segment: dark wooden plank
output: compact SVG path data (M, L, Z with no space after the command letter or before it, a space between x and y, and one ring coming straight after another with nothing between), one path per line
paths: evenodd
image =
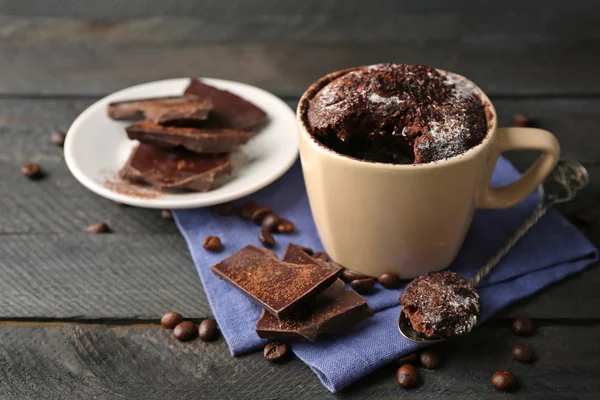
M0 281L0 316L4 318L58 318L93 319L100 318L149 319L158 320L166 311L177 311L189 317L199 318L212 315L199 279L183 238L178 234L148 234L126 235L119 234L89 235L83 233L72 235L26 235L0 236L0 270L2 274Z
M0 236L0 318L112 319L158 320L166 311L175 310L189 317L200 318L211 315L210 308L183 238L179 234L93 235L80 234L66 235L10 235ZM600 312L595 305L600 303L600 294L596 289L600 284L600 270L597 266L564 282L558 283L508 312L503 316L528 315L539 318L574 319L600 319Z
M230 357L225 342L221 339L214 343L204 343L198 340L181 344L171 337L170 331L145 326L105 328L98 326L52 326L42 325L16 326L11 324L0 326L0 361L0 398L34 398L65 399L86 398L109 399L201 398L212 399L303 399L326 398L358 399L373 398L409 398L430 399L452 396L463 399L502 398L507 396L492 389L489 383L491 375L499 369L509 368L519 377L522 387L510 398L542 398L546 399L593 398L600 389L598 377L600 350L595 346L599 328L588 326L541 326L536 336L524 339L515 338L506 327L484 327L463 339L439 349L445 357L444 365L436 371L422 370L424 385L410 392L395 385L394 368L380 369L336 396L322 387L313 373L296 358L282 365L274 365L264 361L261 353L235 358ZM510 359L510 348L515 341L533 345L540 359L533 365L518 364Z
M0 38L0 73L4 77L0 83L0 93L65 94L103 94L129 85L162 78L196 75L238 80L264 87L281 95L298 95L312 82L325 73L352 66L380 62L424 63L463 74L471 78L492 94L533 94L600 93L594 59L600 40L600 16L583 8L550 8L544 4L544 14L537 8L522 10L518 8L495 12L479 10L469 12L449 11L410 14L397 7L392 12L360 13L361 7L350 7L351 13L339 13L336 8L303 9L292 15L244 13L247 7L231 8L224 12L221 6L213 6L213 14L220 10L220 17L214 20L209 14L200 19L156 16L142 19L101 22L79 19L52 18L2 17L3 29Z

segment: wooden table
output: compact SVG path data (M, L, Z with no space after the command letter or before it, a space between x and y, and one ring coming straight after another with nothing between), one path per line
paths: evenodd
M195 0L131 2L108 1L26 0L0 3L0 361L0 399L46 398L53 399L175 398L276 399L438 397L446 395L470 399L499 396L488 384L493 371L510 367L522 381L516 398L595 398L600 391L600 306L600 269L595 266L505 311L464 339L440 348L446 359L441 370L423 371L424 385L408 393L395 385L393 368L379 370L335 396L326 391L307 367L296 359L278 367L265 362L259 353L232 359L223 338L214 343L180 343L159 327L159 317L171 309L198 320L212 315L185 244L172 221L162 220L158 211L120 207L87 191L68 173L60 149L49 143L52 130L65 129L78 114L102 95L130 85L163 78L195 75L227 78L258 85L274 92L294 107L303 88L323 74L343 67L385 61L429 64L469 76L490 94L504 124L511 124L513 113L527 113L559 137L565 155L583 162L590 170L592 183L578 201L560 209L568 217L583 204L597 211L600 192L600 82L599 76L600 18L593 1L476 2L456 0L396 1L294 0L225 1L200 3ZM509 329L511 318L523 315L534 317L539 331L532 338L518 339ZM510 359L510 348L516 341L533 345L540 357L534 365L520 365ZM20 175L19 166L26 161L39 162L48 176L35 183ZM84 228L93 221L106 221L115 232L111 235L87 235ZM584 230L593 243L600 245L600 229L593 223ZM514 155L510 158L521 168L532 159L527 155Z

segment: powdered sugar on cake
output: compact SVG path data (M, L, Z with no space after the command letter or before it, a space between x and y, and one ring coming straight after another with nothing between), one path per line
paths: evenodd
M348 72L333 80L320 89L309 103L306 116L314 136L325 145L341 153L364 160L393 163L425 163L445 159L461 154L481 142L487 131L487 124L484 109L477 96L477 90L473 84L452 74L419 65L377 64Z
M427 336L434 336L446 338L462 335L471 331L477 322L480 311L480 303L478 294L467 281L455 273L448 271L444 272L433 272L414 279L406 288L400 300L406 314L415 330Z

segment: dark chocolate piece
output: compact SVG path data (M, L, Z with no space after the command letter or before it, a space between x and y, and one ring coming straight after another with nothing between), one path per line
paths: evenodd
M346 291L344 281L337 279L332 285L317 296L309 309L279 320L270 314L263 311L261 316L256 325L256 330L259 337L264 338L287 338L314 341L323 333L334 333L347 328L352 325L373 315L372 311L368 306L366 300L354 291ZM300 246L289 244L282 261L306 265L327 266L323 261L313 258Z
M231 172L231 163L228 155L201 155L182 149L162 149L144 144L140 144L134 149L127 162L120 172L120 177L133 182L149 184L159 189L185 189L202 192L211 190L218 186L218 178Z
M207 97L211 99L213 104L213 109L209 120L209 124L224 128L237 129L249 129L265 121L267 117L265 112L253 104L230 92L207 85L192 77L189 84L184 93L196 95L202 97Z
M204 98L193 95L184 95L182 96L171 96L129 100L110 103L107 108L108 116L113 119L118 120L132 120L146 118L158 123L164 123L182 120L190 120L199 121L206 120L213 107L212 102L209 98Z
M340 332L356 323L372 316L373 312L368 306L366 300L354 291L345 290L345 283L338 278L331 286L317 296L309 314L301 313L284 318L278 319L264 310L256 326L257 335L262 338L284 338L314 341L322 334Z
M149 120L144 120L135 123L126 128L127 135L130 139L137 140L143 143L160 147L169 148L181 146L193 152L205 154L212 154L227 153L235 151L240 145L245 143L256 134L256 133L242 130L228 129L209 129L192 127L164 126Z
M315 295L330 286L336 279L339 269L317 264L303 265L293 264L281 261L269 250L249 245L217 264L211 267L216 276L227 281L247 296L278 318L288 316L308 302L314 300Z
M466 279L451 271L433 272L417 277L407 285L400 299L404 312L415 331L429 337L450 338L468 333L476 324L480 311L480 304L479 295Z

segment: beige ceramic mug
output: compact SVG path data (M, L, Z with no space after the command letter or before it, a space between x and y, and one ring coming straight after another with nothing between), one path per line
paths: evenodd
M488 125L487 135L480 144L460 155L444 160L426 164L408 165L390 164L362 161L339 154L317 142L309 132L306 115L309 102L320 89L332 80L353 69L332 73L322 78L307 89L300 101L297 112L300 140L300 156L311 209L318 232L325 249L332 259L349 269L375 277L389 272L398 274L403 279L412 278L421 274L446 268L455 258L463 241L476 208L506 208L521 202L546 178L558 161L560 150L558 142L552 134L541 129L525 128L497 128L497 116L491 101L478 87L459 75L451 74L455 79L472 85L474 94L479 97L486 110ZM505 187L490 188L491 176L498 157L505 150L539 150L543 153L519 180Z

